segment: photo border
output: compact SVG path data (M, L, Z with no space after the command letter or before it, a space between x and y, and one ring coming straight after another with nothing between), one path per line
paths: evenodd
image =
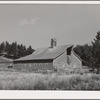
M100 92L98 91L57 91L59 90L53 91L47 91L45 90L41 91L33 90L29 91L23 90L0 90L0 99L29 99L27 100L31 99L35 99L34 100L38 99L42 100L40 99L47 99L45 100L50 99L71 99L69 100L74 99L72 100L78 99L76 100L80 99L78 100L83 99L81 100L86 99L84 100L89 99L100 99ZM15 0L11 1L6 1L8 0L4 1L5 0L1 1L0 0L0 5L3 4L100 4L100 1L99 0L95 1L72 1L74 0L70 1L64 1L66 0L60 1L61 0L53 1L32 1L34 0L30 1L13 1Z

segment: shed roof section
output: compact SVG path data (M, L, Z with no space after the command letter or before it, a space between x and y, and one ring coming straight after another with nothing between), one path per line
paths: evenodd
M30 55L20 58L14 61L19 61L32 60L41 60L54 59L58 56L62 54L62 53L66 51L66 49L71 47L74 45L65 45L61 46L57 46L53 48L47 47L49 48L39 48L35 50L37 51L35 51Z
M12 61L13 60L0 56L0 63L11 63Z

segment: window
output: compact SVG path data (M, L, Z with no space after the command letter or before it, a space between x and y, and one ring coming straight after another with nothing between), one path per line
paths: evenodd
M48 63L45 63L45 66L48 66Z
M40 66L42 66L42 63L37 64Z
M34 66L37 66L37 63L34 63Z

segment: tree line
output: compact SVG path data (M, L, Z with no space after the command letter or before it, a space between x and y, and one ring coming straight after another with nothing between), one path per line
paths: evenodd
M31 46L27 47L25 45L21 44L17 44L17 42L14 42L10 44L10 43L6 41L7 42L2 42L0 45L0 56L4 56L8 58L15 59L26 56L27 55L31 54L35 51L34 48L33 50Z
M93 70L96 69L97 69L97 73L99 73L100 69L100 31L98 31L93 41L91 41L91 45L86 44L84 45L77 45L74 49L75 52L82 58L83 62L82 61L83 65L84 65L89 67L93 69Z

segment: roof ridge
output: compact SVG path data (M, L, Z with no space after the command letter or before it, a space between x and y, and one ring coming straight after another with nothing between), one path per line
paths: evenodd
M73 44L66 44L64 45L59 45L54 47L57 47L68 46L73 46ZM37 49L41 49L46 48L44 49L49 48L51 47L49 47L43 47L39 48L36 48L37 51Z

